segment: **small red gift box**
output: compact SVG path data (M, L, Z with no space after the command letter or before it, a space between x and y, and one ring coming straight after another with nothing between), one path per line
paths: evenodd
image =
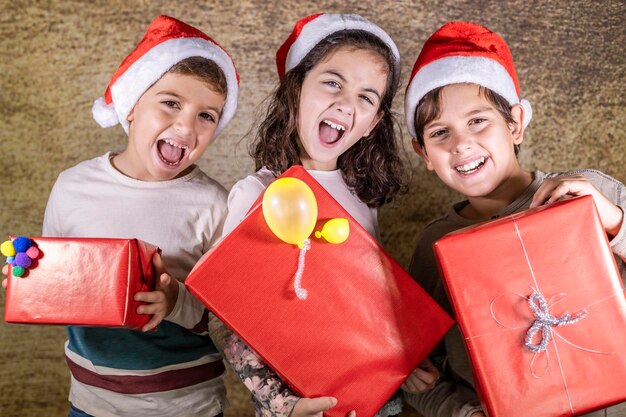
M155 283L152 256L158 249L154 246L135 239L33 237L31 237L31 239L39 250L40 254L22 277L14 276L9 269L5 308L5 321L15 323L79 325L139 328L149 321L150 315L136 313L136 308L143 303L135 301L133 297L136 292L153 290Z
M260 204L254 206L239 226L220 243L186 280L189 290L244 340L281 376L298 395L306 397L333 396L338 399L338 405L326 412L326 416L344 416L354 408L361 417L370 417L380 409L452 325L452 320L342 207L302 167L292 167L281 176L301 179L312 189L318 204L318 231L328 219L340 217L348 219L350 228L349 238L341 244L332 244L311 236L311 247L306 254L302 285L309 293L305 300L295 297L293 284L300 251L297 246L285 243L278 239L267 226Z
M626 400L626 352L626 303L623 284L592 198L586 196L515 214L511 216L454 232L435 243L435 252L472 363L475 383L486 411L490 417L543 416L569 416L578 415Z

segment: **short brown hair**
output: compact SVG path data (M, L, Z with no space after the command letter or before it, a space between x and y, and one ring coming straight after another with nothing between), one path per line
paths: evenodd
M193 56L182 60L172 66L167 72L185 75L189 75L195 77L206 84L209 88L219 94L227 95L227 83L225 75L221 68L213 61L203 57L197 56Z
M424 148L424 127L441 115L441 94L443 87L438 87L427 93L420 101L416 109L415 122L415 126L416 138L420 146ZM492 90L483 86L479 86L479 94L483 95L494 107L502 116L507 124L511 125L516 123L511 112L511 107L507 100ZM515 153L517 156L519 152L519 145L514 145Z

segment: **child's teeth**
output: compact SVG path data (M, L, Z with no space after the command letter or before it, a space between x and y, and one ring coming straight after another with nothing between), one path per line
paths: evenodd
M484 163L484 157L479 159L463 165L456 168L458 172L466 172L474 170L482 164Z
M180 148L181 149L186 149L189 147L185 146L179 145L174 142L173 141L169 139L165 139L164 141L170 145L176 147Z
M322 121L334 129L339 130L345 130L345 127L341 125L339 125L327 120Z

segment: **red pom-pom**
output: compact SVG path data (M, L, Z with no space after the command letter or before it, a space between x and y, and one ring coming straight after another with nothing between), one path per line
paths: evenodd
M26 252L26 254L29 258L34 259L35 259L39 256L40 252L38 248L35 246L31 246Z

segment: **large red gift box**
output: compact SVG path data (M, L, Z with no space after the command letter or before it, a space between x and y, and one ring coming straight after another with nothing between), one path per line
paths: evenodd
M141 291L152 291L155 285L152 256L158 249L154 246L136 239L34 237L33 237L31 238L41 254L22 277L13 276L11 266L9 270L4 321L15 323L81 325L139 328L148 322L151 316L137 313L136 308L143 303L134 300L134 293Z
M380 409L452 325L452 320L341 206L302 167L292 167L281 176L301 179L311 188L317 200L318 216L317 231L328 219L340 217L348 218L350 229L348 240L340 244L331 244L311 236L311 249L306 253L302 284L309 294L305 300L298 299L294 293L293 282L298 263L299 249L278 239L267 226L260 203L254 206L246 217L187 278L186 284L195 295L259 354L289 385L296 394L305 397L333 396L338 399L338 405L326 412L325 416L344 416L354 408L360 417L370 417Z
M472 363L475 383L484 406L490 417L543 416L571 416L585 413L626 400L626 303L623 284L592 197L586 196L527 211L448 234L434 245L445 284Z

